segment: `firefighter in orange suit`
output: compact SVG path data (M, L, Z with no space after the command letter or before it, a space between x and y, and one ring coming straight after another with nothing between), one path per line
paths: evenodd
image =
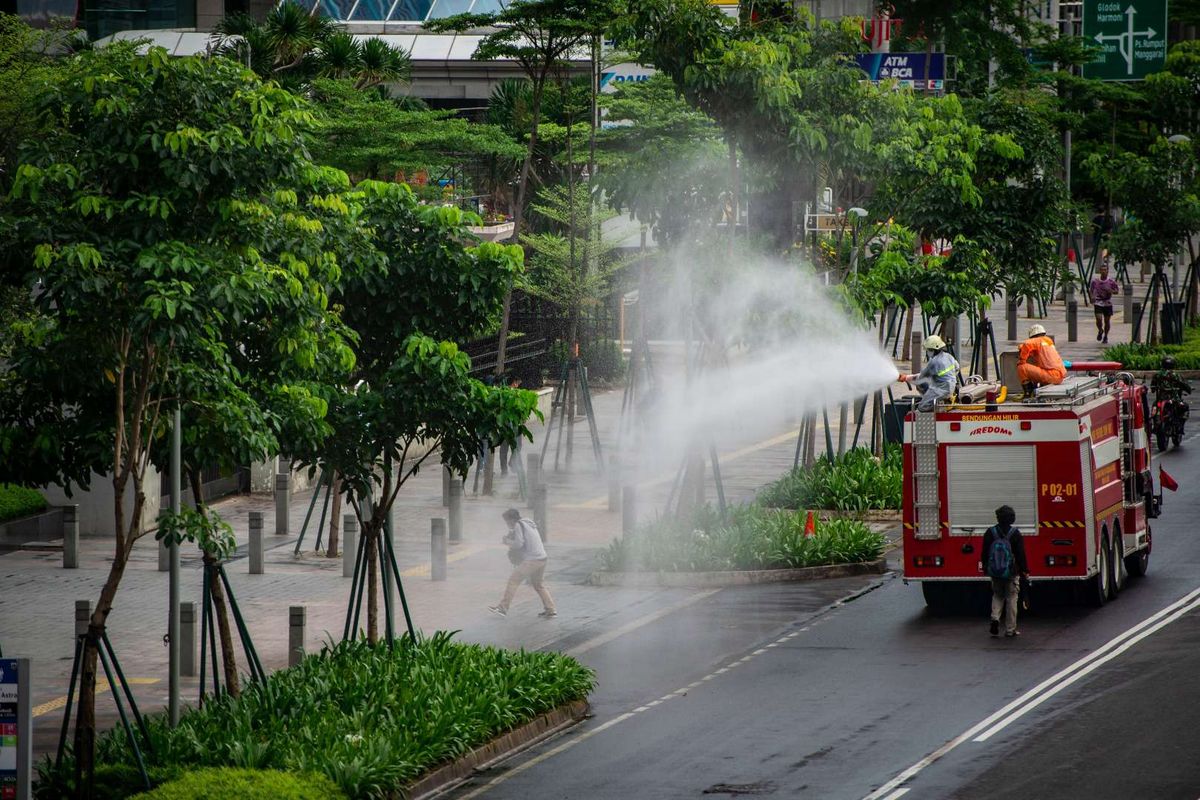
M1046 385L1056 385L1062 383L1066 375L1064 363L1053 342L1042 325L1035 324L1030 327L1027 338L1020 347L1018 360L1017 373L1026 395L1032 395L1037 386Z

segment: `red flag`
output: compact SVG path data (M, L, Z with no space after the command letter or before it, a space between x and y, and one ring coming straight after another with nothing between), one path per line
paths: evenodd
M1179 485L1176 480L1165 471L1161 465L1160 467L1160 485L1164 488L1173 491L1173 492L1177 490Z

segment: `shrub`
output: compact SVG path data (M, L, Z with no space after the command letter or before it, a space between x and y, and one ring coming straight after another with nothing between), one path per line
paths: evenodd
M1184 343L1177 345L1157 345L1153 346L1143 343L1130 343L1113 345L1105 350L1103 356L1105 360L1120 361L1126 370L1159 370L1162 356L1171 355L1176 358L1176 369L1187 370L1200 369L1200 329L1193 327L1186 327L1184 333ZM1148 317L1143 322L1143 329L1149 322Z
M297 667L272 673L264 683L249 683L237 699L224 695L184 714L177 728L170 728L163 714L147 717L154 752L146 754L151 768L232 767L318 773L327 777L351 798L391 796L406 782L564 703L585 698L593 685L593 672L559 653L519 652L454 642L450 633L440 632L430 637L372 646L361 640L340 643L304 660ZM122 730L114 728L97 741L97 764L134 764ZM62 786L75 769L72 758L64 757L60 771L45 763L40 768L47 786ZM128 783L126 796L142 789L136 778Z
M832 459L823 454L811 469L797 468L761 490L757 502L769 507L793 509L829 509L843 511L862 511L900 508L902 499L902 450L897 444L886 448L883 460L876 459L866 448L856 448Z
M871 561L881 556L886 540L882 535L871 531L863 522L852 520L833 520L819 524L813 537L804 537L804 515L755 505L745 505L728 510L724 517L709 505L699 508L686 518L662 518L640 528L634 536L615 540L600 555L602 567L615 572L642 569L656 571L707 571L788 568Z
M206 800L210 798L237 798L241 800L338 800L345 797L344 793L326 777L309 773L301 774L270 770L211 768L187 772L177 779L163 784L151 791L135 795L133 800Z
M15 519L37 513L44 510L47 506L45 498L35 490L9 484L0 484L0 522Z

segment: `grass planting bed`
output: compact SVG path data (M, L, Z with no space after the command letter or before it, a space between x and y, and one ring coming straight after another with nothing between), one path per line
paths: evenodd
M615 540L600 555L601 568L610 572L657 571L678 572L706 572L785 569L868 562L878 559L884 550L886 538L858 520L836 519L818 523L814 536L804 536L805 514L751 504L729 509L724 516L710 506L705 506L682 518L662 518L640 528L634 535Z
M1173 356L1176 361L1175 370L1200 370L1200 328L1188 326L1184 330L1184 343L1177 345L1150 345L1143 343L1130 343L1114 345L1105 350L1102 357L1105 360L1119 361L1125 370L1158 370L1161 366L1161 359L1165 356ZM1148 316L1142 327L1148 326L1149 322Z
M42 512L47 507L47 503L43 496L35 490L9 484L0 484L0 523Z
M855 448L831 459L826 455L820 456L813 467L795 469L761 490L757 502L768 507L800 510L817 509L844 512L861 512L900 509L902 500L902 449L896 445L889 445L882 459L876 459L867 448Z
M454 642L444 631L415 643L398 641L394 649L359 641L338 644L304 660L299 666L271 674L265 684L249 683L238 698L222 697L184 714L178 728L171 730L162 713L148 718L154 753L146 756L154 783L175 780L194 770L209 767L231 767L315 774L328 779L350 798L399 797L403 787L429 771L561 705L586 698L594 684L593 672L563 654L519 652ZM119 728L100 735L97 747L97 797L128 797L143 789L123 732ZM67 757L57 773L48 761L41 764L38 797L70 796L74 763Z

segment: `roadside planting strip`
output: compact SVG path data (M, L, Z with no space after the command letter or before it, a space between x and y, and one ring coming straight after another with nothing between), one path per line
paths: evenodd
M864 800L891 800L900 796L896 790L924 769L937 761L968 740L983 743L1055 695L1126 651L1145 638L1200 607L1200 587L1150 616L1045 680L925 757L864 798Z

